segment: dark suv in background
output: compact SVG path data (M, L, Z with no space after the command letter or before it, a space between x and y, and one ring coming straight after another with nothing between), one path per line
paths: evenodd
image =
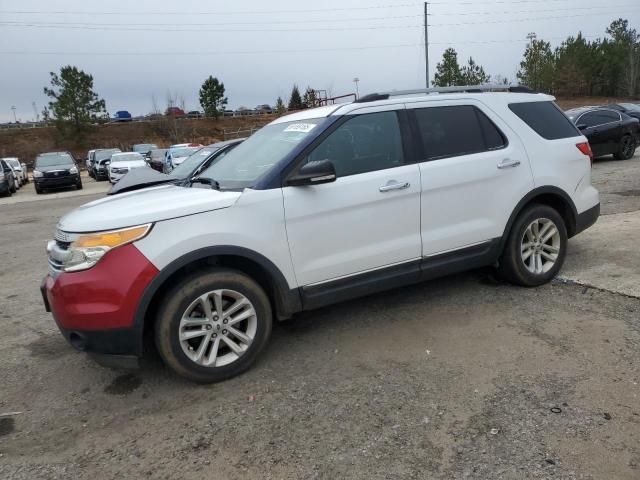
M82 189L82 184L79 171L79 168L71 154L67 152L52 152L38 155L35 161L33 172L35 190L37 194L41 194L44 190L71 187L76 187L76 189Z

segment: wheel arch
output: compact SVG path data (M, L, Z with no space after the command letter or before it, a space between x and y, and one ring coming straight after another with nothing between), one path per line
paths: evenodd
M134 325L137 331L141 333L149 331L153 326L160 298L179 280L190 273L202 269L210 268L214 266L222 266L235 269L248 275L262 287L269 298L276 318L281 319L287 319L294 313L303 309L298 289L291 289L281 271L268 259L259 253L245 248L233 246L213 246L196 250L176 259L164 268L160 272L146 288L138 304L134 318Z
M565 222L568 236L570 238L575 235L578 213L574 203L568 194L560 188L552 186L542 186L534 189L519 201L509 218L502 236L499 252L502 252L515 221L519 215L525 208L534 203L546 205L555 209L561 216Z

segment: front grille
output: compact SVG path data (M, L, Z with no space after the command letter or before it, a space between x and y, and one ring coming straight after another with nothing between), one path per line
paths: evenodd
M44 179L45 178L60 178L64 177L69 176L70 173L69 170L57 170L53 171L49 171L43 172Z

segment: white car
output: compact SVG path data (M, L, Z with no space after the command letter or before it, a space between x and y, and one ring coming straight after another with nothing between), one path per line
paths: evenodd
M135 152L124 152L122 153L116 153L111 156L109 165L108 166L108 175L109 181L113 184L115 183L132 169L143 168L149 168L147 162L142 154Z
M152 333L163 362L180 374L197 382L219 381L244 371L254 363L269 340L273 320L287 319L298 312L464 270L493 265L511 283L530 287L547 283L558 274L567 253L568 239L596 223L600 209L599 193L591 184L591 152L587 140L548 96L521 87L473 86L368 95L353 103L309 109L276 119L212 164L186 186L159 186L104 198L85 205L61 218L48 249L50 271L41 286L45 303L71 345L111 365L134 364L143 353L143 333Z
M194 153L203 147L203 145L190 143L192 144L179 144L170 146L165 155L165 160L163 168L163 173L169 173L176 167Z
M28 174L26 170L26 165L20 162L18 158L12 157L6 157L2 159L12 168L17 188L22 188L20 187L28 182Z

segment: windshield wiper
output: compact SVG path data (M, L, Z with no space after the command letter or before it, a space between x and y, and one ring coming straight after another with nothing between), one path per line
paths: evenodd
M213 179L209 178L202 177L198 177L190 180L190 186L194 184L194 183L198 183L210 185L212 189L220 190L220 186L219 182Z

